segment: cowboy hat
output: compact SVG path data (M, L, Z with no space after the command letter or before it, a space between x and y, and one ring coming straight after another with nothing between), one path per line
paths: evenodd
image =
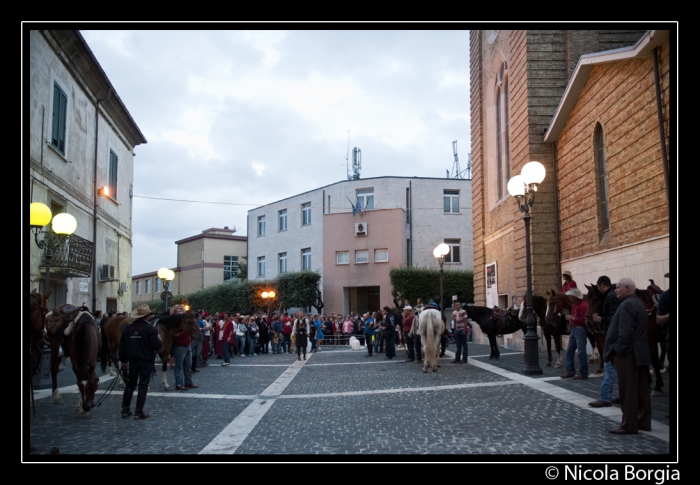
M575 297L579 299L583 299L585 297L584 296L581 290L577 288L572 288L565 293L566 295Z
M151 310L148 304L142 304L137 307L133 312L134 316L142 317L147 315L151 313Z
M568 270L564 270L562 273L562 275L566 275L567 276L572 277L572 275L570 271Z
M406 310L411 311L412 309L413 308L409 305L407 305L402 309L406 311Z
M186 310L183 304L177 304L170 308L170 314L173 315L176 309L181 309L184 313Z

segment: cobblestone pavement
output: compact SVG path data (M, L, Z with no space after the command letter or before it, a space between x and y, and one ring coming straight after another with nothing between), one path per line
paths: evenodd
M621 436L608 434L608 429L620 423L620 406L596 409L586 405L597 398L602 376L591 375L587 381L560 380L562 370L544 366L545 354L540 354L543 376L522 376L523 353L502 348L500 360L488 360L488 345L469 344L469 364L449 364L455 347L451 346L438 372L422 373L422 365L404 362L405 350L397 350L397 358L387 361L381 353L368 358L365 349L353 352L346 346L328 347L300 362L291 354L234 357L230 366L221 367L221 360L214 359L193 378L199 389L163 392L160 376L152 379L145 409L152 416L144 421L120 418L122 390L118 386L85 418L79 418L76 408L77 388L70 365L58 377L63 402L55 405L49 390L35 390L35 417L23 401L25 425L23 456L25 460L74 461L104 459L110 461L129 460L136 455L151 455L156 462L165 455L192 455L192 461L217 461L218 455L356 455L377 454L389 461L400 455L446 455L446 460L473 461L475 457L539 455L605 455L609 458L633 455L657 455L653 461L670 460L669 397L652 397L653 415L652 432ZM97 398L101 398L114 378L103 375ZM169 383L174 390L174 374L168 370ZM32 454L27 451L30 443L37 448Z

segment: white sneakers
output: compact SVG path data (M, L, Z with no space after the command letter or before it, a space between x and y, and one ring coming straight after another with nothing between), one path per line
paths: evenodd
M231 364L229 363L223 363L220 365L224 366L228 366Z

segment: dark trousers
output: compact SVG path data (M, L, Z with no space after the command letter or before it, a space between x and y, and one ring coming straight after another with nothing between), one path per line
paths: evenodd
M128 384L127 382L126 388L132 389L132 391L138 387L140 389L147 389L152 373L153 365L153 361L140 359L129 360Z
M415 355L416 360L420 361L421 359L422 361L422 350L421 339L420 335L414 335L413 339L414 341Z
M441 347L440 357L444 356L447 346L448 339L446 335L443 334L440 339Z
M386 345L386 357L392 359L396 355L395 350L394 332L389 332L384 334L384 338Z
M466 333L463 329L459 329L454 331L454 338L456 345L455 360L458 361L462 360L467 361L468 354L467 337Z
M372 357L373 353L374 342L372 342L372 335L365 334L366 346L368 351L368 355Z
M631 351L628 355L622 356L615 354L613 362L617 374L622 415L622 420L620 427L629 432L635 432L640 429L651 431L651 409L650 388L647 377L648 366L637 366L634 355Z
M407 332L405 332L404 335L405 340L408 353L407 359L412 360L416 359L415 358L415 352L413 340L414 340L412 336L409 336Z

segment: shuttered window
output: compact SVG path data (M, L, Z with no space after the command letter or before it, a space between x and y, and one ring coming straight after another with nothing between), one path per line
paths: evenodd
M52 134L51 145L62 154L65 155L65 140L66 128L67 106L67 96L57 83L54 82L53 108L52 121Z

